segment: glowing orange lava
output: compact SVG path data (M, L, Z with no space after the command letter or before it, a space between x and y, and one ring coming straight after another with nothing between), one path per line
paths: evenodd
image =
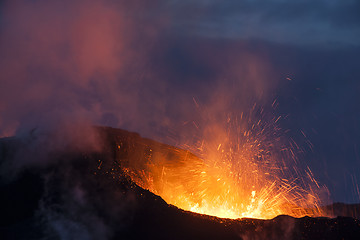
M176 148L160 149L156 147L147 151L145 163L130 165L128 171L133 181L163 198L166 202L182 209L198 213L233 219L248 217L252 218L269 219L284 214L296 217L308 216L318 216L323 215L319 209L320 200L316 192L320 187L312 175L310 168L303 172L297 167L294 151L291 146L283 145L272 124L267 124L260 121L253 122L242 116L234 119L229 118L223 127L212 125L208 128L203 140L198 142L195 147L183 146L187 151Z

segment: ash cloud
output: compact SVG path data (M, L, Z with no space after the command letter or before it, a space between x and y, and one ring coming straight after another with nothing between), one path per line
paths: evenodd
M140 1L133 1L130 5L123 2L115 3L111 1L85 1L80 0L59 2L51 1L7 1L2 5L3 10L1 34L1 95L0 99L1 123L1 136L12 135L17 129L50 125L67 118L71 123L75 119L92 123L110 122L114 125L120 125L126 118L128 122L134 115L133 111L138 103L138 87L144 86L142 76L148 60L147 52L153 41L155 36L166 20L166 16L154 17L146 16L148 9L151 5L142 3L139 7Z
M262 58L265 54L247 49L247 44L237 44L230 47L216 41L203 44L205 39L189 38L175 34L173 27L178 20L172 11L173 5L164 1L155 1L150 4L145 1L117 1L64 1L60 2L41 1L5 1L2 7L3 12L1 34L1 67L0 122L1 136L9 136L25 132L37 127L46 128L55 128L64 121L68 123L101 124L138 131L147 136L158 137L165 128L175 128L193 116L193 96L210 104L213 100L209 100L219 85L227 91L219 97L240 95L233 89L241 91L241 100L253 94L257 100L268 94L274 84L264 76L269 76L269 64ZM231 53L233 48L238 48L237 53Z

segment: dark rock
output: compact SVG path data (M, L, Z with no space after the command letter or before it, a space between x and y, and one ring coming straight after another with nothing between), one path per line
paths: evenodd
M17 138L0 139L0 163L2 175L0 185L1 189L0 216L0 239L360 239L360 227L358 205L335 204L324 207L336 214L344 217L330 218L295 218L288 216L279 216L271 220L245 219L232 220L192 213L167 204L163 199L133 183L123 169L134 164L140 169L151 149L171 159L179 158L183 154L192 154L187 151L140 137L140 135L122 130L105 127L97 127L98 134L105 144L101 152L73 152L60 151L49 154L54 159L46 164L29 166L18 172L16 177L9 180L4 172L16 159L16 152L25 146ZM195 155L189 156L196 159Z

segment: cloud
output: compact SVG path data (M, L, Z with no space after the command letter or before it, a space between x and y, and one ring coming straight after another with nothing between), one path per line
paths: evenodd
M279 0L265 1L254 0L242 1L230 1L222 2L209 0L207 1L173 1L174 8L182 10L175 10L178 21L176 26L186 32L190 30L194 34L198 34L215 37L254 39L260 39L273 41L281 43L295 44L320 45L326 44L331 46L335 44L352 45L358 45L360 36L360 31L358 27L360 23L360 18L358 13L360 9L360 5L358 1L349 0L345 1L283 1ZM184 12L196 13L198 14L184 14Z

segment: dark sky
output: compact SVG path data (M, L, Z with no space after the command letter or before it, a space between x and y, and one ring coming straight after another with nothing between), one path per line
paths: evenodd
M0 40L0 137L24 132L34 127L48 125L53 126L62 121L75 121L109 125L139 132L143 135L161 140L165 132L179 127L182 123L194 120L194 98L204 105L213 106L214 111L247 111L247 107L256 102L262 105L269 105L277 98L278 105L275 114L286 116L280 123L282 128L290 130L285 134L297 141L305 150L300 159L309 165L320 182L328 185L333 201L360 202L360 196L356 189L360 181L360 45L360 2L356 0L267 0L230 0L224 1L206 0L130 1L57 1L9 1L2 2L1 9Z
M336 47L336 45L358 45L360 29L358 28L360 20L359 12L360 4L357 0L320 0L316 1L306 0L285 1L279 0L261 1L263 0L248 0L242 1L230 0L225 2L212 0L202 1L196 1L169 1L172 6L176 20L175 26L181 31L186 34L190 34L206 36L236 39L261 39L275 42L302 45L318 45Z

